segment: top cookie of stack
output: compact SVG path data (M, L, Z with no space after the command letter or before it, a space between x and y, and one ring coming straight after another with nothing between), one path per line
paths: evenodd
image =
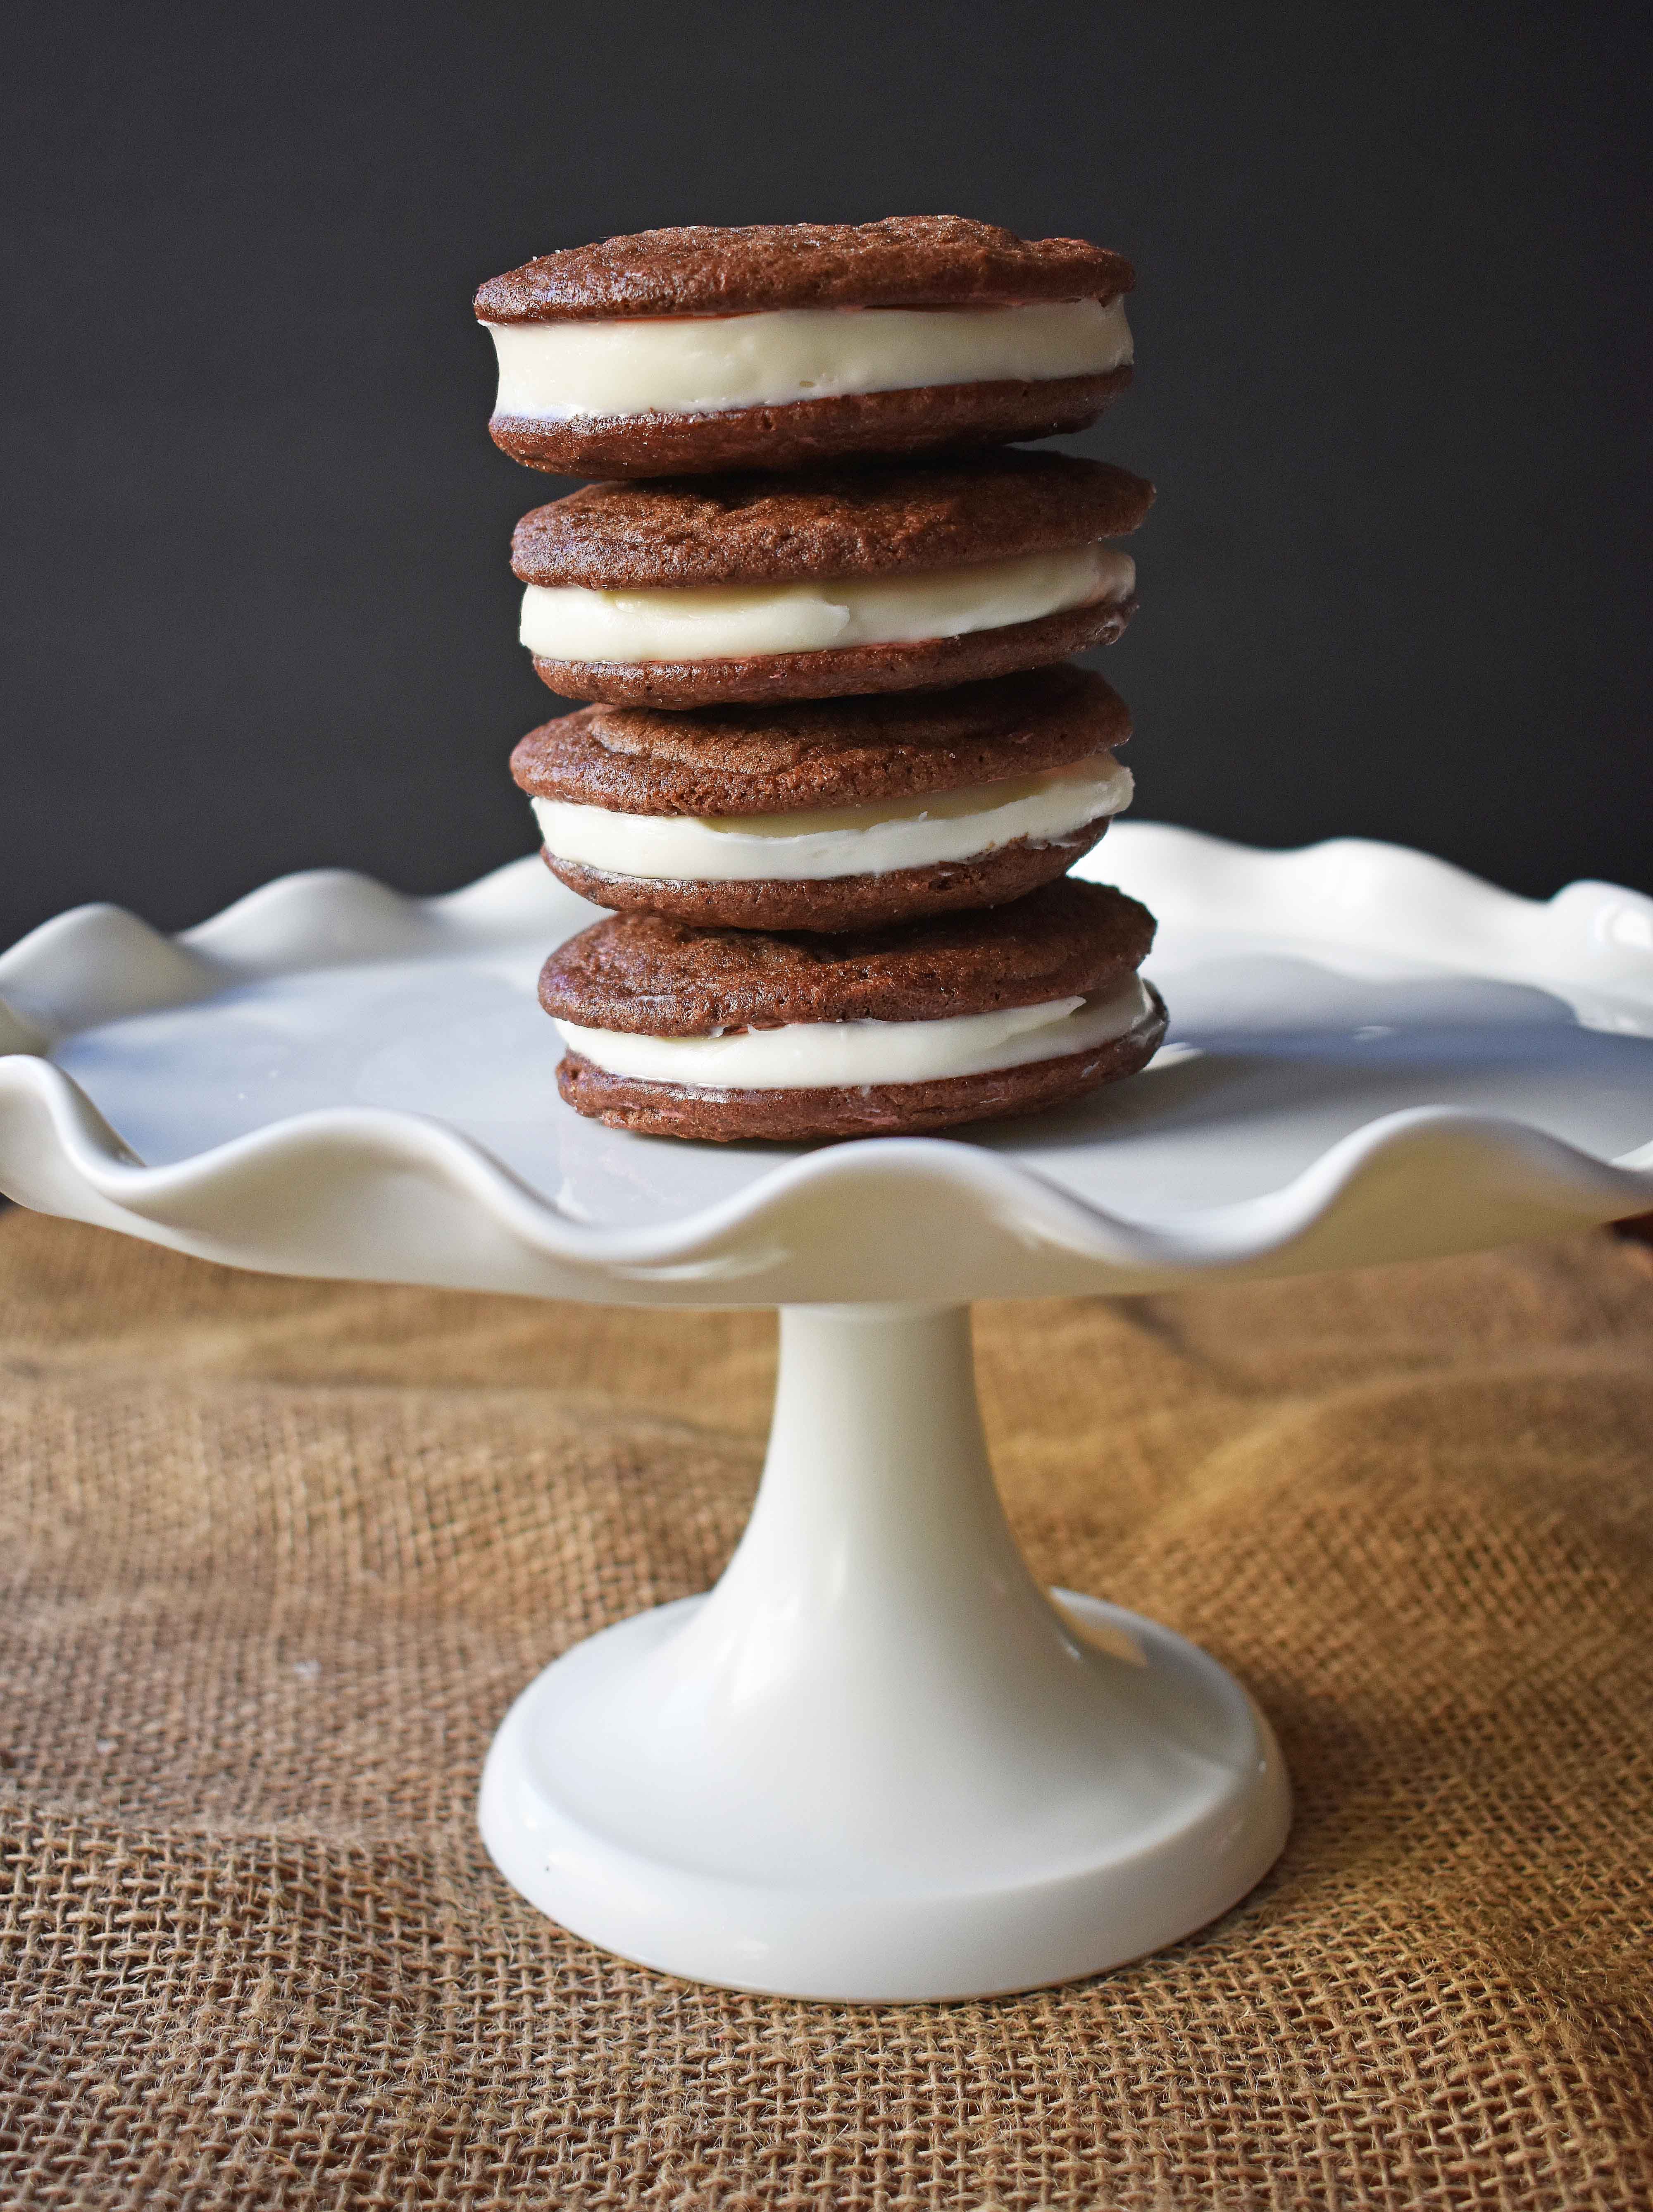
M501 449L528 465L579 477L642 477L749 469L784 470L849 457L981 447L1084 429L1131 380L1132 342L1122 305L1134 273L1123 257L1077 240L1023 240L1006 229L956 216L894 218L862 226L806 224L664 229L550 253L481 286L474 307L498 349L501 385L490 431Z
M1076 883L1048 912L1037 896L1100 836L1130 792L1112 750L1129 732L1128 714L1101 678L1050 663L1119 635L1136 606L1133 562L1113 544L1146 515L1153 487L1109 465L1006 445L1085 428L1131 379L1127 262L1084 240L1037 240L953 216L868 223L662 230L546 255L482 286L475 305L500 354L494 440L527 466L611 478L534 510L516 530L512 565L526 586L521 637L552 690L597 703L530 734L513 757L515 779L535 800L553 870L617 915L548 962L541 994L572 1046L558 1081L570 1103L624 1126L689 1135L829 1134L929 1127L1046 1104L1140 1066L1164 1032L1164 1009L1143 985L1121 986L1118 945L1146 945L1152 921L1118 893ZM1051 991L1007 1008L995 986L1011 945L1070 944L1077 928L1109 986L1102 1009L1053 955ZM884 956L933 976L916 1022L860 1011L854 979ZM687 979L731 963L751 980L732 1026ZM774 933L805 933L811 992L758 986L799 959ZM590 978L619 962L630 981L599 1001ZM679 931L670 958L647 930L664 916Z

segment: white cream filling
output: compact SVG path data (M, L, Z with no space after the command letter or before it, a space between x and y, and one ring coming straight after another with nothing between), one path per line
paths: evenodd
M498 416L544 420L622 416L653 411L702 414L858 393L990 380L1037 380L1104 373L1131 362L1133 346L1122 297L1104 305L1094 300L949 310L812 308L724 316L489 324L499 359Z
M616 663L694 662L955 636L1026 622L1097 600L1121 601L1134 589L1135 567L1131 556L1107 544L1093 544L940 570L764 586L733 585L612 591L529 584L524 593L520 641L534 654L554 659Z
M714 1036L663 1037L585 1028L560 1019L556 1024L566 1044L597 1066L620 1077L713 1090L763 1090L838 1088L929 1081L994 1072L1095 1048L1125 1035L1148 1014L1152 1003L1139 978L1134 976L1122 990L1106 999L1069 997L1047 1003L933 1020L896 1023L870 1020L793 1024Z
M1129 805L1133 787L1131 773L1108 752L1054 769L969 788L842 808L759 817L643 816L543 797L532 801L544 846L552 856L612 874L684 881L814 880L866 875L973 859L1021 838L1048 842Z

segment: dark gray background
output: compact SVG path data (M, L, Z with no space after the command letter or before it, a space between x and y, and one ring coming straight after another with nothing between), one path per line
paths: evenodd
M1521 6L436 6L37 9L10 46L3 845L0 941L73 901L108 896L179 927L283 869L349 863L416 890L455 885L532 842L504 757L552 705L517 646L506 543L515 515L563 487L507 463L486 441L492 353L467 304L480 279L552 246L654 224L956 211L1103 240L1137 259L1138 387L1081 445L1152 474L1161 501L1138 543L1145 611L1105 665L1137 712L1139 811L1270 845L1350 832L1416 842L1530 894L1588 873L1653 886L1647 727L1647 9Z

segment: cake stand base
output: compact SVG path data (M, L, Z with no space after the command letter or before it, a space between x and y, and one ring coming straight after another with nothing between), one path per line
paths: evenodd
M568 1651L522 1693L495 1739L482 1781L481 1832L501 1872L532 1903L574 1933L641 1963L699 1980L779 1996L867 2002L956 1998L1018 1990L1098 1972L1187 1936L1243 1896L1277 1856L1289 1823L1289 1787L1269 1726L1233 1678L1188 1642L1117 1607L1036 1585L1006 1523L990 1472L974 1392L967 1308L848 1304L784 1309L775 1414L763 1479L745 1535L715 1589L625 1620Z

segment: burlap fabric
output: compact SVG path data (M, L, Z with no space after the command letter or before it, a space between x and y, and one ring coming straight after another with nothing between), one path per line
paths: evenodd
M600 1956L542 1920L495 1876L472 1832L477 1774L493 1725L526 1677L574 1637L710 1581L734 1541L758 1471L772 1362L769 1317L647 1315L242 1277L17 1212L0 1218L0 1322L5 1329L0 2200L8 2207L649 2206L684 2212L867 2208L1638 2207L1653 2203L1652 1775L1653 1280L1645 1255L1605 1236L1515 1255L1163 1300L990 1308L978 1319L985 1404L1010 1510L1039 1571L1146 1610L1196 1637L1249 1680L1279 1726L1299 1794L1293 1837L1278 1871L1218 1925L1149 1962L1060 1991L981 2004L857 2009L752 1999L686 1986Z

